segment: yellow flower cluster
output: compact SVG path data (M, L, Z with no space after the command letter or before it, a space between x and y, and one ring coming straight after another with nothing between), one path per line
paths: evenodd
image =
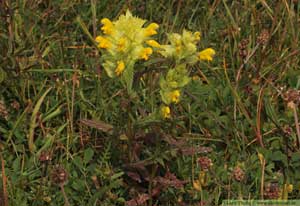
M126 70L130 70L128 72L132 73L133 67L137 60L143 60L147 61L153 52L153 48L159 48L161 45L150 37L156 34L159 27L159 25L155 23L150 23L147 27L143 27L146 21L142 19L134 17L128 10L125 15L121 15L116 21L112 21L107 18L103 18L101 21L102 26L101 29L104 35L97 36L95 40L97 43L99 49L103 49L102 58L104 62L103 66L109 76L112 77L121 76Z
M174 68L169 70L167 73L166 77L161 77L160 80L160 93L162 100L166 106L173 103L177 104L180 100L181 92L181 88L182 88L189 83L190 79L190 78L186 69L186 64L181 64L183 65L179 65ZM165 116L162 112L162 116L164 117Z
M199 52L197 52L197 44L200 40L200 32L195 32L193 33L189 31L185 30L184 29L182 34L183 35L181 35L177 33L173 33L168 35L168 39L170 43L169 45L161 45L162 51L160 51L161 54L166 57L172 57L177 61L185 60L186 63L193 64L200 60L204 60L211 61L214 55L215 55L215 51L211 48L209 48Z
M169 44L163 45L160 44L151 37L156 35L159 25L155 23L151 23L144 27L146 21L134 16L128 10L125 14L120 16L116 21L112 21L107 18L101 20L102 28L101 26L102 35L96 36L95 41L99 49L101 49L102 55L103 66L109 77L120 77L121 81L125 84L130 94L134 77L134 65L138 60L145 61L149 60L150 56L156 51L166 58L173 58L175 61L175 66L167 71L167 76L160 76L160 94L162 99L163 105L160 110L160 112L163 118L171 118L170 104L176 104L180 101L182 93L182 89L190 80L187 67L199 61L212 61L215 51L211 48L198 52L197 45L201 38L200 32L191 32L183 29L182 34L174 33L168 34Z
M184 29L182 34L174 33L168 34L168 39L171 44L164 45L160 45L159 48L160 48L159 53L165 57L169 58L173 58L176 62L175 68L171 69L167 72L166 78L161 77L160 82L160 93L163 101L166 106L172 103L178 103L180 100L181 90L190 80L186 66L189 65L194 64L198 61L212 61L215 52L212 48L208 48L202 51L198 52L197 49L197 43L201 40L200 32L195 32L193 33ZM170 118L170 113L166 113L166 109L161 111L162 117L166 118ZM164 106L163 108L168 107Z

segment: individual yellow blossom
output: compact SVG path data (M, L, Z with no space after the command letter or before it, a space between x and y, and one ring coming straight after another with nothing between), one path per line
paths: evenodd
M181 52L182 48L182 43L180 39L177 39L175 42L176 47L175 47L177 55L178 54Z
M193 181L193 188L198 191L200 192L202 190L201 185L199 181L200 180L195 180L197 181Z
M290 193L293 191L293 184L287 184L286 187L287 192Z
M102 48L107 49L111 47L111 44L109 40L101 36L97 36L95 40L98 44L98 48Z
M195 76L192 76L192 79L195 81L199 80L201 78L197 75L193 75Z
M203 60L212 61L213 57L215 54L215 50L212 49L212 48L208 48L204 50L198 53L200 54L198 56L200 60Z
M195 32L194 35L194 37L196 41L200 41L201 36L200 32Z
M155 23L151 23L148 27L145 28L145 36L151 36L157 34L157 31L156 31L159 27L159 25Z
M118 43L117 47L118 45L118 50L124 52L125 51L126 43L127 42L126 38L123 37L119 39Z
M176 39L175 42L175 43L177 46L181 45L181 40L180 39ZM178 38L180 38L179 36Z
M117 64L117 68L115 70L116 75L118 76L124 71L125 67L125 65L123 61L118 61Z
M171 92L170 95L171 101L177 103L179 102L180 92L179 90L175 90Z
M169 107L167 106L163 106L161 109L161 113L162 117L166 119L166 118L170 118L171 116L171 112Z
M179 54L181 50L181 46L179 45L180 46L176 46L176 53Z
M263 155L264 154L258 153L258 157L260 161L261 165L263 165L265 161L265 159Z
M147 40L146 43L150 46L154 47L155 48L160 48L161 46L157 41L153 40Z
M199 177L198 178L201 185L204 186L206 185L206 180L205 176L206 178L206 173L203 171L202 170L199 174Z
M142 59L147 60L149 59L149 57L152 53L153 52L151 48L149 47L145 48L144 48L141 53L140 56Z
M101 23L104 25L101 27L101 31L102 30L104 34L108 34L108 35L113 33L113 27L114 27L112 22L107 18L103 18L101 21Z

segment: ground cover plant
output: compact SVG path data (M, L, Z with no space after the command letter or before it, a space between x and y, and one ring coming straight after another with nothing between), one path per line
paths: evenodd
M236 1L225 0L203 1L186 0L112 1L81 0L75 1L60 0L46 1L0 0L0 134L1 164L0 205L110 205L220 205L224 199L300 199L300 132L298 115L300 99L299 80L299 50L300 2L295 0L261 1L250 0Z

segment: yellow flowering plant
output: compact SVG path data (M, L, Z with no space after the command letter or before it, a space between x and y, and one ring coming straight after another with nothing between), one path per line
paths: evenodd
M171 44L165 45L161 45L162 51L161 49L160 54L167 58L175 59L175 67L167 71L166 77L160 77L160 93L162 100L164 104L168 105L172 103L178 103L182 94L182 88L189 83L190 79L188 70L187 69L188 65L192 65L202 60L211 61L214 55L215 55L215 51L211 48L206 49L202 51L198 52L197 48L197 44L200 40L200 32L195 32L193 33L184 29L182 35L175 33L168 34L168 39ZM163 113L162 116L166 116Z
M213 49L209 48L199 52L197 46L200 40L200 32L194 32L183 30L182 34L176 33L167 34L169 44L162 45L152 38L158 31L159 25L155 23L151 23L145 26L146 20L133 16L129 10L125 14L120 16L116 21L112 21L105 17L100 21L102 34L96 37L95 41L101 52L101 58L102 64L108 76L112 78L119 78L123 84L127 88L128 94L132 93L132 87L134 76L139 68L134 68L138 61L142 63L151 59L154 52L161 55L167 64L171 60L175 62L171 68L167 65L164 67L169 68L166 72L166 76L160 75L159 83L161 100L163 103L160 109L160 116L165 119L171 117L171 113L170 104L178 104L183 93L182 88L188 84L190 80L188 68L193 65L202 60L207 61L211 61L216 52ZM162 69L159 73L163 73Z

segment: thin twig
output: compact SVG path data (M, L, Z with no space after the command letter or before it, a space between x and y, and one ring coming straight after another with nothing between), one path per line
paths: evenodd
M264 182L265 166L266 162L264 156L260 153L258 153L258 157L260 161L261 167L261 175L260 190L260 194L262 200L264 197Z
M300 148L300 130L298 117L297 113L297 109L295 105L292 107L293 111L294 117L296 129L298 139L297 140L297 146L299 150Z
M262 103L264 87L263 86L260 90L258 99L257 104L257 110L256 127L256 136L257 140L261 147L264 147L263 140L262 141L261 126L261 115Z
M3 198L4 196L3 200L4 206L8 206L8 197L6 188L7 186L6 187L7 178L5 174L5 164L1 153L1 157L2 173L2 180Z
M60 184L61 191L63 195L65 201L65 205L68 206L70 206L70 204L68 200L67 196L65 192L63 184Z

